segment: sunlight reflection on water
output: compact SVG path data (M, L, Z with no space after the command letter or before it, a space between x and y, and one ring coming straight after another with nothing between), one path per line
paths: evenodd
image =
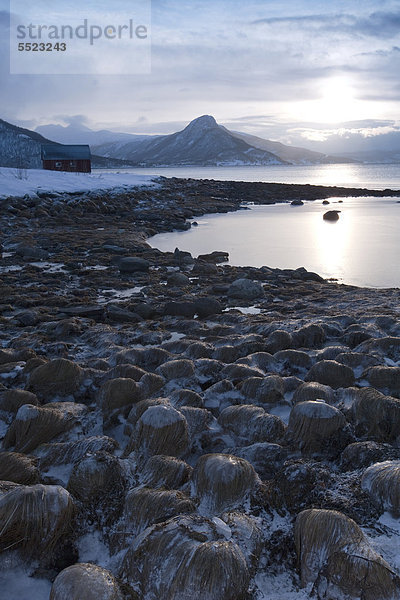
M337 199L331 198L329 207L322 205L322 201L306 202L304 206L296 207L286 204L278 204L270 206L252 206L251 209L223 215L208 215L196 219L200 226L185 232L177 232L157 235L149 240L152 246L164 251L173 251L176 247L191 252L194 256L215 250L229 251L230 264L241 266L296 268L302 266L325 277L336 278L345 283L375 287L400 287L400 270L397 258L400 254L400 205L395 198L346 198L339 204ZM323 220L323 213L333 209L341 211L339 221L332 223Z

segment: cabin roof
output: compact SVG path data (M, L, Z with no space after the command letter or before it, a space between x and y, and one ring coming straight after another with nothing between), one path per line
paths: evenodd
M51 144L43 144L41 148L41 156L42 160L66 160L70 159L81 160L91 160L91 154L89 145L73 145Z

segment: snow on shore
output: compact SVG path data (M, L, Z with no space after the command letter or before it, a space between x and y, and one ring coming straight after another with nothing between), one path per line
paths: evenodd
M61 172L34 169L20 170L13 168L0 167L0 197L33 195L39 192L81 192L120 188L125 190L133 187L155 185L155 176L143 175L138 175L130 173L99 173L95 171L90 174Z

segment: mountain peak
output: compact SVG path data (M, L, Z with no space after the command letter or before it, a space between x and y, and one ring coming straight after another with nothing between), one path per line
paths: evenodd
M209 115L204 115L197 118L190 122L186 129L199 129L203 130L208 129L213 129L219 127L214 117Z

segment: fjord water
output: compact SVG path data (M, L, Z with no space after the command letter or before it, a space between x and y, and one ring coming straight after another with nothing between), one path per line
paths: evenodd
M331 164L329 165L307 165L297 166L289 165L217 167L168 167L140 168L124 169L121 173L131 173L146 175L161 175L165 177L171 177L233 181L251 181L338 186L374 189L400 189L400 165L396 164ZM116 172L115 168L106 170L96 170L96 172Z
M176 247L190 252L195 256L215 250L229 251L231 264L241 266L292 268L304 267L325 277L338 279L341 283L372 287L400 287L400 205L397 198L390 197L376 198L372 197L360 198L343 198L330 198L330 205L323 205L321 200L307 202L302 206L292 206L288 203L265 206L250 206L246 209L222 215L209 215L196 219L199 225L185 232L176 232L156 235L148 241L152 246L164 251L173 251ZM335 222L323 221L323 213L333 209L341 211L339 220Z

